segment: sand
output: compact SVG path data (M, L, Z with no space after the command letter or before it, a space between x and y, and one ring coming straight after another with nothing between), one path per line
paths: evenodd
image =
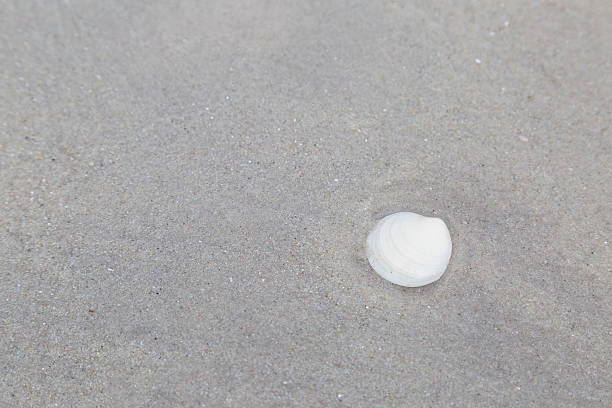
M353 1L303 2L255 1L5 1L0 4L0 407L606 407L612 398L612 281L610 241L612 237L612 6L605 0L589 2ZM441 217L452 232L453 256L442 280L421 288L403 288L384 281L368 267L364 247L366 234L378 219L399 210Z

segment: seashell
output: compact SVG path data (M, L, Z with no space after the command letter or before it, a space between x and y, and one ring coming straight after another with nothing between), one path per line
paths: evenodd
M427 217L411 212L399 212L387 216L380 220L368 236L366 244L368 260L373 269L382 277L391 282L402 286L415 287L424 286L437 280L443 275L449 262L452 250L452 244L449 231L444 221L438 218Z

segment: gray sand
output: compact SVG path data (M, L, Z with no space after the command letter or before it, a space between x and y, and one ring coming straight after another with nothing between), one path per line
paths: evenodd
M606 407L612 398L612 253L612 5L609 0L579 1L378 1L284 2L272 1L0 1L0 407ZM416 290L394 286L373 273L364 257L365 235L378 218L401 209L444 218L452 233L454 248L449 269L439 282Z

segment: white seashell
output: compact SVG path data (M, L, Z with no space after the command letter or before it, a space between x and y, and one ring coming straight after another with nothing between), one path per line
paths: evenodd
M412 212L399 212L387 216L380 220L372 231L368 235L366 244L368 260L373 269L382 277L391 282L402 286L415 287L423 286L438 280L443 274L449 262L452 250L452 244L449 231L444 221L438 218L426 217Z

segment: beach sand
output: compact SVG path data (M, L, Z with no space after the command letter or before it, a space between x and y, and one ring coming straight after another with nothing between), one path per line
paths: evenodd
M261 1L4 1L0 18L0 406L15 407L605 407L612 398L612 281L610 240L612 236L612 8L609 1L578 2L364 1L295 2ZM442 280L421 288L404 288L387 283L372 271L365 257L365 236L379 218L401 210L443 218L452 233L453 255Z

